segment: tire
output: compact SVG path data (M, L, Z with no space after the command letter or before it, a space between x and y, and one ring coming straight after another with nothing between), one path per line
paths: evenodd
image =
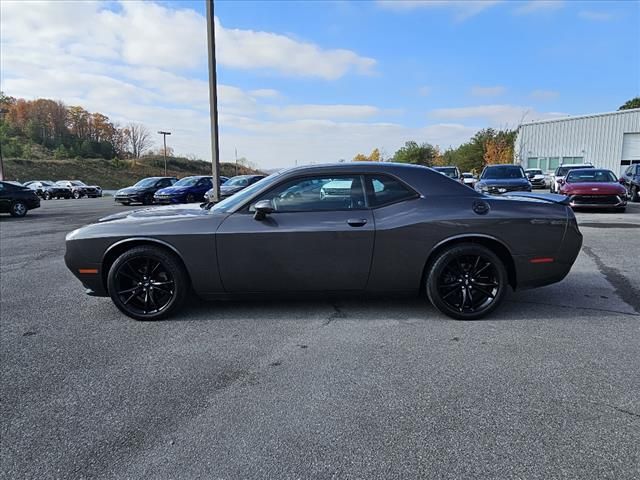
M638 186L633 185L635 186L631 186L629 195L630 197L630 201L633 202L639 202L640 198Z
M508 286L508 276L504 264L494 252L481 245L470 243L465 243L453 246L439 253L427 270L426 287L427 295L432 304L442 313L452 318L460 320L476 320L484 317L496 309L502 301ZM476 296L474 301L474 292Z
M143 197L142 202L143 205L149 205L153 204L154 200L153 196L152 194L148 194Z
M27 213L28 209L25 203L19 200L17 200L11 205L10 214L11 216L15 217L20 218L24 217Z
M81 198L82 196L81 192L80 192L76 190L72 194L73 198L76 199L76 200Z
M189 289L189 277L184 267L176 255L162 248L151 246L139 246L126 251L117 258L109 270L107 281L108 291L113 302L120 311L131 318L144 321L157 320L168 317L182 306L187 296Z
M44 200L51 200L52 198L51 192L45 191L43 195Z
M186 197L186 203L194 203L196 201L195 196L191 193L189 193Z

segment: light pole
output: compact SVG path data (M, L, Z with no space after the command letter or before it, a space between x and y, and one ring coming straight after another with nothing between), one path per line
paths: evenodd
M164 165L164 175L167 176L167 166L166 151L167 153L166 146L166 137L167 135L171 135L171 132L165 131L159 131L156 133L163 135L164 151L163 149Z
M213 202L218 202L220 197L219 168L219 150L218 127L217 87L215 47L214 0L205 0L206 5L208 52L209 83L210 114L211 118L210 125L211 129L212 165Z
M0 143L0 180L4 180L4 168L2 152L2 146ZM0 121L1 123L4 119L4 114L8 112L6 111L8 110L0 109Z

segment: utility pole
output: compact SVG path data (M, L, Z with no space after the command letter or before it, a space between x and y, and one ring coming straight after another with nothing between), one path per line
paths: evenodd
M208 56L209 76L210 123L212 156L212 173L213 195L213 201L216 202L220 200L219 163L218 115L217 98L217 81L215 49L214 0L205 0L206 5L207 21Z
M163 135L164 151L163 149L164 165L164 175L167 176L167 163L166 152L167 154L166 145L166 137L167 135L171 135L171 132L165 131L159 131L156 133Z
M4 168L2 152L2 146L0 143L0 180L4 180ZM4 114L8 112L6 111L8 110L0 109L0 121L1 123L4 119Z
M238 173L238 161L237 152L237 148L235 148L235 174L237 177Z

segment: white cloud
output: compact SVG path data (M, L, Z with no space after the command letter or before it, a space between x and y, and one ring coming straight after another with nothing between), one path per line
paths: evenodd
M586 20L601 22L605 22L610 21L614 19L614 14L610 12L596 11L587 10L583 10L578 13L579 17Z
M453 12L455 21L463 21L476 15L501 2L503 0L407 0L378 0L378 5L384 8L397 11L409 11L417 9L428 9L445 8L449 9Z
M284 35L267 32L226 28L216 18L216 27L217 57L222 65L233 68L244 69L272 69L280 73L291 75L320 77L329 80L334 80L352 72L360 74L372 74L376 63L374 59L360 56L351 50L341 49L326 50L312 43L296 41Z
M502 86L493 86L485 87L479 86L475 86L471 88L471 94L474 96L499 96L505 93L506 89Z
M282 118L315 119L360 119L374 116L381 112L377 107L368 105L344 105L336 104L330 105L308 104L300 105L289 105L281 107L268 107L267 111L275 117Z
M530 96L535 99L540 100L552 100L556 98L560 95L558 91L548 90L539 89L531 92Z
M277 98L281 96L280 92L274 89L255 89L257 90L253 90L249 91L249 94L255 97L266 98Z
M514 10L514 13L520 15L524 15L537 13L554 11L559 9L564 6L563 0L531 0L528 2L523 4Z
M544 113L538 112L530 107L505 104L495 104L493 105L486 105L463 107L435 109L429 112L430 116L440 119L452 120L475 119L487 122L492 126L499 127L514 127L524 121L531 121L563 117L567 114L551 112Z

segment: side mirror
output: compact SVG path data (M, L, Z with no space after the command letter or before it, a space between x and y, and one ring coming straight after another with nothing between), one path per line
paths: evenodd
M624 185L625 183L625 179L623 178L619 178L619 183Z
M255 211L254 218L256 220L262 220L269 214L273 213L274 209L271 200L259 200L254 206Z
M558 179L557 182L559 185L563 185L565 184L565 180L563 179Z

